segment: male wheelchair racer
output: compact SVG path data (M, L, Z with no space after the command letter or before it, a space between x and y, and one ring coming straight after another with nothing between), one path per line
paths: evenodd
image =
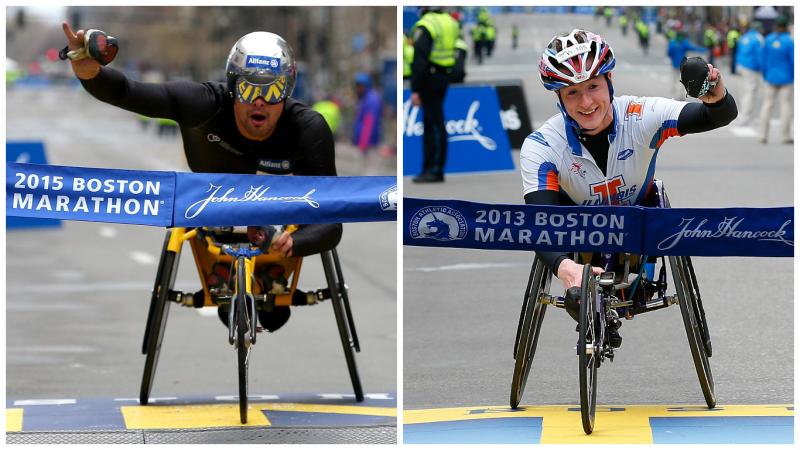
M576 349L578 353L582 426L587 435L593 431L596 405L597 369L605 359L613 360L615 348L620 345L609 338L621 324L620 317L630 319L639 314L679 304L695 367L707 406L713 409L716 403L713 378L709 362L713 351L697 282L690 256L651 257L627 254L601 254L583 253L576 255L575 262L584 263L582 283L578 293L578 340ZM539 258L535 256L526 289L514 346L515 365L511 388L510 405L515 409L519 406L530 371L546 309L549 304L559 308L569 307L564 297L550 295L552 272ZM643 206L669 208L669 201L661 181L656 180ZM669 262L675 294L667 295L667 264L665 260ZM605 272L597 276L592 276L592 266L602 267Z
M140 392L140 404L144 405L148 403L160 352L170 304L174 302L191 308L217 307L226 309L229 327L229 342L236 348L238 357L240 422L247 423L248 368L249 354L260 328L256 324L257 311L269 312L276 306L310 305L327 299L331 300L356 400L363 401L363 392L355 361L355 355L360 349L338 254L335 249L320 253L327 287L303 294L297 287L303 258L267 253L252 247L241 228L171 228L166 234L153 288L142 348L142 352L146 357ZM185 241L189 242L203 289L194 293L180 292L173 289L182 247ZM256 278L255 273L268 272L269 276ZM296 227L290 225L286 230L292 232Z

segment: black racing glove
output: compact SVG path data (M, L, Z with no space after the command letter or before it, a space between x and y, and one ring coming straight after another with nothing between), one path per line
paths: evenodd
M100 30L94 29L90 29L85 32L84 39L84 46L77 50L70 51L68 46L63 48L59 53L59 59L64 60L68 59L77 60L88 57L93 59L103 66L108 64L114 60L119 48L117 39Z
M716 82L709 82L709 71L707 62L701 57L692 57L690 58L684 57L680 66L681 82L685 88L688 96L698 98L705 95L710 89L716 85Z

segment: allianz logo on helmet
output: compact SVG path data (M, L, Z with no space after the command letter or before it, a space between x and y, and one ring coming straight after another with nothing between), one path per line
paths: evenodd
M496 150L497 146L496 141L489 137L481 134L483 130L476 116L480 106L480 101L475 100L470 104L465 119L449 120L445 123L448 136L448 142L467 141L474 141L478 143L487 150L492 151ZM419 108L412 105L410 99L404 103L404 135L409 137L416 136L423 136L424 132L424 125L419 119Z
M253 55L248 55L246 58L246 62L245 67L250 67L280 70L280 58L271 57L267 56Z

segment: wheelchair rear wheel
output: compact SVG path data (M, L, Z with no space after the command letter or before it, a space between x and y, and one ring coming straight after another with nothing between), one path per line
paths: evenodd
M235 301L235 307L236 347L238 359L238 376L240 419L242 424L247 423L248 401L248 384L249 352L251 344L250 336L255 330L249 312L253 310L247 306L248 300L245 286L246 276L244 257L240 256L237 265L237 289Z
M598 300L596 280L592 273L592 264L585 264L583 272L580 299L579 328L579 337L577 349L579 360L579 370L581 413L583 428L587 435L592 433L594 424L596 407L596 376L602 346L600 324L598 313Z
M708 407L714 409L716 402L713 377L709 361L710 351L710 342L707 325L700 301L696 280L693 275L688 257L680 256L670 256L669 259L674 282L678 297L681 313L694 363L703 394Z
M511 387L510 404L513 409L519 406L532 365L532 360L534 356L547 304L540 301L541 295L549 293L550 282L552 277L551 272L539 258L535 257L531 270L522 306L514 348L515 364Z
M169 294L173 287L178 267L178 254L166 249L170 235L169 231L166 237L155 285L153 290L146 328L143 346L146 356L145 366L141 383L139 400L141 405L147 405L149 401L162 343L170 305Z
M331 251L325 251L320 254L327 284L330 291L331 299L339 333L348 369L356 400L360 403L364 398L363 391L355 360L355 353L357 349L357 340L349 307L349 303L346 302L346 287L343 283L339 284L339 280L343 280L341 273L336 274L339 266L338 256Z

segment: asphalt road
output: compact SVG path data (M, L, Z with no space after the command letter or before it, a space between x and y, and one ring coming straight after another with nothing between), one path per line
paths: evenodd
M403 380L405 409L508 404L514 362L512 353L518 317L533 255L523 252L405 247L403 254ZM719 405L793 403L793 263L787 258L728 258L693 258L714 345L711 362ZM665 182L674 207L764 207L793 205L793 145L758 144L753 128L743 127L738 119L728 126L711 132L668 140L659 154L656 176ZM557 33L579 27L595 30L611 42L618 60L614 76L615 93L669 97L674 80L666 58L664 37L653 34L649 55L643 55L631 33L624 40L618 28L608 29L588 16L542 15L496 16L499 31L495 55L480 67L469 65L467 81L522 78L535 128L557 112L553 94L541 88L535 64L548 40ZM613 363L602 366L598 373L598 404L703 404L703 398L693 365L678 306L623 321L621 332L624 342ZM574 351L576 336L574 323L564 311L549 308L522 404L579 404L577 360ZM404 180L404 197L460 199L490 203L522 203L521 180L517 172L447 176L445 184L417 185ZM729 91L736 97L743 81L722 69ZM513 21L520 27L519 49L511 50L510 25ZM773 123L771 142L778 142L777 125ZM553 280L553 293L562 288L557 280Z
M152 287L165 229L151 227L66 221L59 229L11 231L6 234L6 396L15 399L36 399L102 397L124 398L137 397L145 359L140 350ZM148 170L187 170L179 137L159 139L153 129L143 130L133 114L100 103L78 88L12 89L7 92L7 128L9 140L44 140L51 164ZM365 393L393 393L397 391L396 223L390 222L346 224L339 252L362 350L356 357ZM261 336L250 357L250 390L251 394L326 393L353 394L330 302L293 310L291 320L278 332ZM152 397L237 395L236 351L227 343L227 332L211 307L205 316L192 308L171 307ZM306 257L299 285L301 289L314 289L326 286L319 256ZM185 245L175 289L194 291L200 287L189 248ZM337 147L337 166L341 175L362 175L363 165L356 150L343 144ZM396 166L392 160L372 160L371 174L394 175Z

